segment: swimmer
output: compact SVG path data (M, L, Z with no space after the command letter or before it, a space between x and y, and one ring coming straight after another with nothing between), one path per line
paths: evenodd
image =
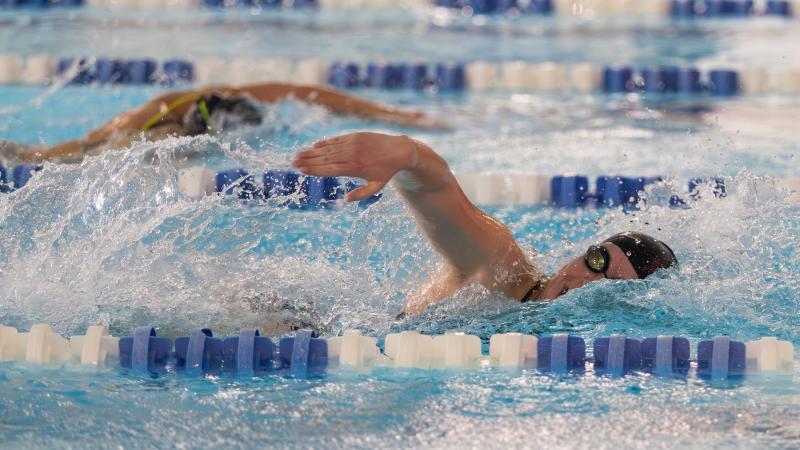
M276 103L290 98L324 107L336 114L350 115L409 128L430 129L446 129L446 126L420 112L400 110L321 86L269 83L237 87L231 86L216 86L188 92L175 92L162 95L131 111L119 115L103 126L88 133L83 139L65 142L52 147L33 146L0 139L0 158L8 161L25 162L39 162L47 160L70 161L79 161L86 155L94 155L111 148L126 148L134 141L142 139L157 140L172 136L193 136L208 133L216 133L245 125L256 126L262 122L259 103Z
M466 284L478 283L490 290L521 301L553 299L590 282L603 279L643 279L659 269L677 265L677 258L665 243L643 233L631 232L617 234L595 245L563 266L551 277L546 276L531 263L505 226L472 204L463 192L445 161L426 144L406 136L397 136L361 131L316 142L311 149L299 152L292 163L305 174L319 176L346 176L363 178L367 184L347 194L346 201L359 201L377 193L391 180L405 201L416 221L445 261L443 270L407 299L403 310L408 314L419 314L430 305L449 297Z

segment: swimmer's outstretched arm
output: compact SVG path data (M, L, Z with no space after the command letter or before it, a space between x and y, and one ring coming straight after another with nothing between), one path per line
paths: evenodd
M429 281L418 294L409 298L405 306L407 313L419 313L429 305L449 296L466 283L477 282L494 292L501 292L512 298L521 299L542 275L528 262L523 252L505 226L472 204L462 191L446 162L428 146L409 137L362 132L332 138L315 143L313 149L299 152L293 164L305 174L321 176L350 176L364 178L366 185L348 194L347 201L361 200L378 192L394 177L394 184L405 200L417 222L427 235L434 247L445 259L446 265L442 273Z
M291 98L322 106L337 114L352 115L367 119L380 121L400 126L424 129L448 129L447 125L433 119L418 111L405 111L319 85L304 85L273 83L267 83L231 88L210 88L210 90L234 93L246 93L265 103L272 103Z
M406 127L425 129L448 129L447 125L433 119L418 111L404 111L321 86L285 84L280 82L241 86L213 86L195 91L174 92L158 96L137 108L117 116L106 124L88 133L83 141L88 145L95 145L106 141L114 134L120 132L137 132L155 117L164 114L154 126L175 123L180 124L183 117L197 98L213 93L228 95L247 94L264 103L273 103L292 98L322 106L338 114L353 115L367 119L375 120ZM177 103L171 110L167 106Z

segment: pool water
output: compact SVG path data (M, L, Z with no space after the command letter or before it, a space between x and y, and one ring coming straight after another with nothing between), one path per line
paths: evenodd
M590 339L618 332L638 337L666 334L689 336L693 343L723 333L741 341L772 335L800 345L800 253L800 209L773 180L800 175L798 140L791 123L797 115L798 97L759 96L725 100L650 99L637 96L575 95L495 91L447 95L361 90L358 94L443 117L457 127L453 132L416 132L329 114L322 109L290 101L265 108L270 120L259 127L221 135L137 143L129 151L108 152L77 165L46 164L24 189L0 197L0 323L26 330L34 323L50 323L64 336L82 334L88 324L105 323L114 335L129 335L137 324L156 324L160 335L175 337L203 325L224 336L251 325L274 337L299 325L331 337L350 327L381 339L389 332L415 330L432 334L456 329L481 336L486 351L491 334L514 331L540 335L565 331ZM800 445L800 366L789 377L753 377L740 385L634 375L619 379L592 375L558 377L490 369L471 372L377 370L371 374L342 373L306 380L279 377L190 379L177 374L148 379L115 370L99 372L4 363L0 365L0 445L4 448L156 447L493 448L549 447L556 448L795 448ZM372 207L302 211L214 196L192 201L178 190L177 170L202 163L215 170L242 167L254 172L287 167L293 152L320 138L358 130L414 134L440 152L457 172L496 171L667 176L667 183L648 188L646 205L635 211L512 206L486 208L509 227L539 265L549 272L596 240L629 228L649 232L670 243L681 261L681 267L641 281L602 281L572 292L557 301L521 305L471 285L419 317L396 320L405 296L442 265L392 189ZM785 64L783 57L797 51L796 26L781 22L700 24L684 31L669 22L579 21L535 18L480 27L468 22L441 26L424 11L364 12L347 28L347 14L156 14L86 10L81 12L9 13L0 27L0 53L103 54L130 56L277 56L370 61L398 47L397 59L417 56L425 60L493 58L569 61L730 61L737 64ZM48 144L75 138L166 89L159 87L0 87L0 138ZM718 200L707 192L684 209L669 208L669 196L697 176L724 176L729 195ZM196 37L161 45L174 32ZM789 36L774 46L775 34Z

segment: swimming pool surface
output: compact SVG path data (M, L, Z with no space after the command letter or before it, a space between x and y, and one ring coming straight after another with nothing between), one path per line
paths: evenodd
M268 107L265 125L218 136L138 143L128 152L109 152L76 165L47 164L24 189L0 196L0 323L26 330L34 323L50 323L64 336L80 334L92 323L108 324L113 335L129 335L135 325L156 324L160 335L173 337L206 325L222 336L252 325L275 337L295 327L313 328L330 337L350 327L381 339L389 332L414 329L430 335L456 329L481 336L486 351L489 335L505 332L544 334L565 331L590 339L619 331L638 338L662 334L685 335L696 341L724 334L743 341L773 335L800 345L800 219L800 210L774 182L773 177L800 177L800 141L793 126L800 98L788 96L753 96L727 100L644 99L639 96L575 95L494 91L454 95L360 90L357 94L434 114L457 126L454 132L416 132L329 114L320 109L291 101ZM154 379L113 371L101 373L0 363L0 445L4 448L254 448L533 448L797 448L800 444L800 365L792 376L752 378L741 384L714 385L695 379L663 379L646 375L561 377L488 369L470 372L377 370L371 374L336 374L307 381L282 377L193 379L174 374ZM395 320L406 295L442 264L392 189L372 207L302 212L215 196L193 201L178 191L177 170L202 163L214 169L245 167L253 172L286 167L294 151L322 137L364 129L414 134L440 152L457 172L496 171L599 175L664 175L676 189L695 176L725 176L729 196L718 200L707 194L683 209L670 209L664 185L649 188L647 207L633 212L513 206L487 208L505 223L541 266L550 271L591 244L623 229L643 230L666 240L681 260L680 268L642 281L602 281L571 292L559 301L521 305L470 286L419 317ZM798 51L797 24L779 21L704 23L689 27L663 21L577 21L537 17L512 23L437 25L436 18L419 11L295 14L140 13L85 10L0 15L0 53L132 56L268 56L366 60L525 59L532 61L647 62L781 64ZM49 144L75 138L166 89L159 87L0 87L0 138Z

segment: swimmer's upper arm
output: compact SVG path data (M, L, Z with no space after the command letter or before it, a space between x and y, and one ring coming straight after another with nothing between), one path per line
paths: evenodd
M152 99L146 103L132 110L119 115L113 118L106 124L88 133L85 138L86 143L91 145L106 141L116 132L125 131L138 131L150 120L162 112L163 108L181 97L191 93L187 91L181 92L174 92L163 94ZM180 122L183 116L190 106L192 102L186 102L185 104L179 105L159 120L159 124Z
M502 292L511 298L521 298L539 276L506 226L474 205L466 196L444 160L428 146L415 140L418 150L418 163L416 168L409 172L416 182L426 188L420 189L411 187L412 183L394 183L407 201L417 222L426 234L434 247L443 257L455 274L452 279L462 280L461 284L469 282L477 282L494 292Z

